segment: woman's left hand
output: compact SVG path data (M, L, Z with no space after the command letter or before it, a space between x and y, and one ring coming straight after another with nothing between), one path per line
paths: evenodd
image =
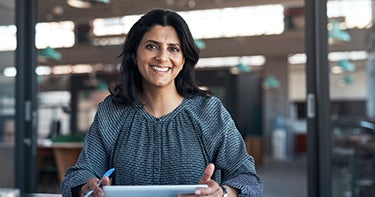
M208 188L197 189L195 192L195 195L179 195L179 197L198 197L196 196L203 197L221 197L225 194L224 193L222 189L218 183L215 180L211 179L215 170L215 165L211 163L209 163L206 168L199 182L199 184L204 184L208 185Z

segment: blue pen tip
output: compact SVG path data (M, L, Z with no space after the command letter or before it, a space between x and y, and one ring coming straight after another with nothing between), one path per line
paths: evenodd
M114 172L115 168L112 168L108 170L103 176L104 177L108 177Z

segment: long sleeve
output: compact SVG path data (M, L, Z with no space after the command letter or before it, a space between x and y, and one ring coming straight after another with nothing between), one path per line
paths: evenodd
M222 184L225 184L237 189L240 190L239 196L247 196L258 197L263 196L263 187L259 177L256 172L253 156L248 155L244 141L236 127L234 122L229 113L217 98L212 98L200 115L197 119L202 120L200 127L202 130L204 141L208 154L212 156L212 162L215 163L216 168L220 170Z
M111 162L110 162L112 153L114 148L114 143L116 140L122 125L114 120L122 115L121 111L114 106L109 104L111 101L107 98L104 102L99 105L98 110L88 132L85 137L83 148L79 156L75 165L67 169L64 180L61 187L62 195L68 197L70 197L72 188L86 183L88 179L93 177L100 178L104 172L110 168ZM107 113L112 111L114 113Z

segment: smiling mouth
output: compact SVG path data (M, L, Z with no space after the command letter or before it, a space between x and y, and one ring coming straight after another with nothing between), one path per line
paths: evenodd
M159 72L166 72L170 70L170 67L165 67L155 66L151 66L152 69Z

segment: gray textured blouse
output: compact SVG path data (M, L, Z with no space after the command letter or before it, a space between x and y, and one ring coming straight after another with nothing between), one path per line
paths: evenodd
M215 163L216 170L213 178L220 184L225 184L240 190L239 196L262 196L262 185L255 169L253 157L249 156L246 150L244 142L231 117L218 98L211 96L197 96L190 98L185 98L181 104L172 112L160 118L153 117L144 110L141 104L136 102L131 105L124 107L116 106L108 96L99 106L93 122L85 138L83 149L75 165L69 168L66 172L65 178L62 184L62 196L71 196L71 189L85 183L91 177L101 177L106 170L112 167L117 168L112 178L113 184L120 185L147 185L184 184L197 184L203 173L208 163Z

